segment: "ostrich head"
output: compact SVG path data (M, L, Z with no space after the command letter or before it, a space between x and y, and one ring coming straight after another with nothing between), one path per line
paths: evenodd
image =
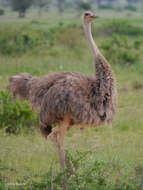
M90 11L87 11L83 13L83 20L85 23L89 23L98 18L98 16L94 13Z
M21 74L13 76L9 79L9 80L8 90L13 93L14 98L18 97L23 100L27 100L29 96L30 84L31 83L29 83L32 78L32 76L28 73L21 73Z

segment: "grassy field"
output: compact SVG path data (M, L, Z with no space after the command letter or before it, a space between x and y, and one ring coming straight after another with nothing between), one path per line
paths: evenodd
M139 190L143 189L143 161L143 143L142 139L143 133L143 65L142 45L135 47L136 41L143 42L142 38L142 34L136 34L130 35L130 33L125 35L118 33L118 39L122 40L119 46L115 45L116 51L120 54L124 53L122 49L128 50L127 55L137 54L137 58L128 59L126 57L118 63L118 55L107 53L113 49L106 49L104 43L113 46L118 43L111 41L117 33L108 34L104 34L100 27L102 28L114 19L104 17L93 24L93 29L95 40L103 53L107 58L111 64L116 77L119 96L118 103L118 111L112 126L105 126L95 129L77 130L73 129L68 132L66 139L66 149L72 162L78 165L76 173L69 181L68 189L90 190L94 190L98 189L105 190L115 189L120 190ZM22 26L28 25L34 30L40 30L46 32L57 26L66 28L70 24L75 24L80 27L72 28L70 32L67 28L64 32L55 32L54 41L54 45L49 46L47 41L46 43L28 51L22 55L0 55L0 90L5 90L8 83L8 78L13 75L22 72L28 72L36 76L41 76L62 71L75 71L87 74L94 74L92 54L82 32L81 24L81 19L64 15L63 18L48 17L44 16L43 18L33 20L29 17L23 20L8 17L4 18L0 24L0 28L18 28ZM62 189L60 185L60 176L64 175L59 167L58 157L56 153L56 149L49 139L43 139L37 130L30 134L9 135L4 132L4 127L0 131L0 189L16 189L33 190L46 189L51 190ZM139 13L134 17L127 18L131 26L142 28L142 23L143 19ZM99 182L96 177L96 172L101 179L106 179L110 185L104 184L105 180L100 183L98 187L93 181ZM92 176L90 169L95 165L95 176ZM44 186L45 181L50 181L51 186ZM91 178L90 180L84 177L86 172ZM127 20L122 18L117 20L121 22ZM93 184L87 186L83 184L83 181L89 184ZM124 43L127 39L128 48ZM79 180L76 185L74 183L78 178ZM96 28L100 32L96 33ZM83 155L79 161L80 155Z

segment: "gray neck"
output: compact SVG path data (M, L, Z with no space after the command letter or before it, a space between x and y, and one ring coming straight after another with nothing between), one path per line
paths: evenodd
M91 31L91 23L89 22L84 22L84 28L85 34L88 40L94 55L95 58L99 52L100 52L93 39Z

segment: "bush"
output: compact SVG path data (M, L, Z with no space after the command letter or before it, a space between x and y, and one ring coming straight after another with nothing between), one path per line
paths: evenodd
M107 10L106 9L108 10L109 8L109 10L114 8L113 7L113 6L109 4L105 5L100 5L99 9Z
M41 31L33 29L28 25L24 25L19 28L14 29L10 27L1 27L0 30L0 53L4 55L18 56L22 55L28 51L34 53L35 51L37 55L37 51L34 50L39 50L39 47L43 47L41 49L45 48L51 50L51 47L58 44L59 45L64 45L64 46L72 48L80 45L81 43L81 39L83 32L83 30L81 30L81 27L74 24L69 25L65 26L61 21L58 25L51 28L47 31ZM69 38L69 34L70 32L70 36Z
M55 42L60 45L63 45L67 47L72 48L80 47L82 43L80 42L82 42L81 38L83 37L83 32L80 27L79 27L75 25L69 25L65 27L60 28L62 29L60 30L56 30L59 31L55 33ZM69 36L70 33L70 38Z
M0 16L5 14L5 13L4 9L0 8Z
M29 50L31 50L35 48L37 46L39 46L45 43L45 37L43 32L37 30L33 30L31 27L27 26L22 26L22 27L14 29L9 27L6 28L4 27L0 29L0 53L4 55L21 55L25 53Z
M50 45L51 46L58 45L65 46L69 48L75 48L77 46L81 46L81 39L83 36L83 29L79 26L78 26L75 24L70 24L65 26L64 23L61 22L55 27L50 28L48 32L46 34L46 38L48 41ZM70 33L70 38L69 36Z
M100 162L96 160L96 159L92 161L92 163L87 162L87 156L89 156L90 151L85 151L87 152L76 152L73 156L71 153L67 152L67 157L68 167L64 169L60 169L59 173L55 174L54 172L53 174L53 166L51 166L50 170L45 174L41 177L41 181L31 181L27 184L26 188L28 189L41 190L45 189L46 190L54 189L55 190L60 190L64 189L63 185L66 181L67 186L66 190L84 190L88 189L101 190L106 190L112 187L112 184L106 180L106 176L105 171L106 166L104 162ZM67 178L71 169L71 167L75 167L75 173L69 178Z
M142 28L138 26L134 26L129 23L128 20L116 19L110 21L107 23L103 23L105 24L101 26L97 29L97 33L100 34L100 33L110 36L115 34L122 35L128 35L126 36L133 35L131 36L143 35L143 30Z
M121 37L117 35L114 35L112 39L108 40L102 42L100 47L104 50L104 54L107 59L111 63L115 64L117 63L123 65L130 65L134 64L138 61L140 57L138 51L135 51L134 46L134 44L131 44L128 39L128 38L124 36Z
M6 133L18 134L19 133L23 130L32 131L38 123L37 115L34 113L32 111L28 102L14 101L12 96L9 92L5 91L0 91L0 128L4 128Z
M139 49L141 45L141 41L139 40L135 40L134 43L134 48Z
M142 188L143 167L141 166L137 166L132 170L134 170L134 174L128 174L128 176L124 173L121 170L119 163L115 163L112 161L108 162L98 161L95 157L96 153L92 151L87 151L85 152L76 152L76 153L72 155L71 153L67 152L67 162L70 163L67 168L63 169L60 169L58 173L57 171L56 174L53 169L54 165L52 165L47 173L41 176L37 175L35 179L30 181L29 178L30 176L26 178L22 181L19 183L23 183L27 182L23 189L24 190L30 189L39 190L61 190L65 189L70 190L122 190L141 190ZM71 163L75 170L74 174L69 178L67 177L71 168ZM66 181L66 188L63 188L63 183L64 185ZM116 177L115 175L116 172Z
M78 9L85 10L91 10L91 4L87 2L81 1L77 4L78 8Z
M135 6L131 5L127 5L126 7L125 5L125 10L133 11L137 11L137 8Z

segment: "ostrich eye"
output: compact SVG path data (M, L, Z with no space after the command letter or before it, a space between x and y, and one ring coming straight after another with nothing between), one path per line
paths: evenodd
M90 14L89 13L85 13L85 16L89 16Z

